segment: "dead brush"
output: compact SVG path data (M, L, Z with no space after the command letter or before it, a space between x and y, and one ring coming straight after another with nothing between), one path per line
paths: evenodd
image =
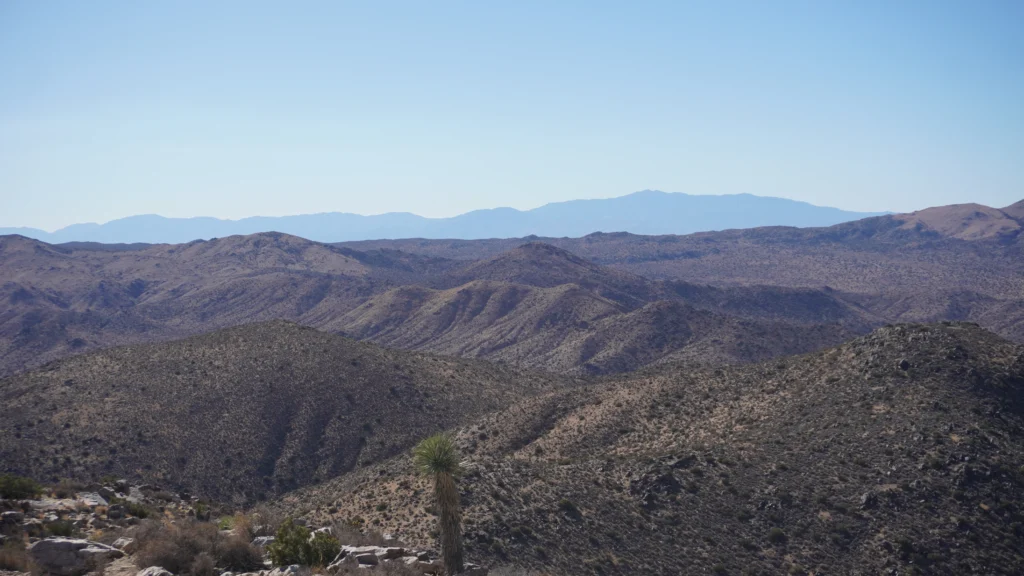
M363 532L353 527L351 523L338 521L331 525L331 533L341 544L353 546L396 546L405 547L406 545L398 540L387 540L380 532L370 531Z
M128 534L136 539L139 548L134 560L138 567L159 566L176 574L188 574L192 576L210 576L213 565L235 571L252 571L262 566L263 554L247 541L237 536L224 536L215 524L190 520L174 523L151 520L140 524Z
M35 566L33 562L25 549L24 543L20 541L7 541L0 549L0 570L8 570L18 572L35 572Z

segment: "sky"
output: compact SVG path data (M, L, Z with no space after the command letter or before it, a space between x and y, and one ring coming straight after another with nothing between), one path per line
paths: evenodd
M338 211L366 214L401 211L437 218L500 205L523 209L569 199L614 197L645 189L702 194L752 193L859 211L904 211L965 201L1003 207L1024 197L1024 1L1007 1L609 2L478 2L206 1L143 2L6 0L0 3L0 226L29 226L51 230L76 222L100 222L135 214L234 218Z

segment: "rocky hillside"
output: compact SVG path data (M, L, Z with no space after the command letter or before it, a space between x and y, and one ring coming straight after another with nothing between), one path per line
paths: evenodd
M447 269L444 261L383 250L361 252L324 245L281 234L272 233L177 245L107 247L85 244L68 247L54 246L16 236L0 237L0 299L7 304L0 316L0 376L70 354L108 346L171 339L249 322L286 318L316 326L358 305L367 296L412 279Z
M891 326L827 351L747 366L696 371L669 364L603 384L533 397L460 428L459 438L471 466L462 486L471 556L564 574L807 574L1017 574L1024 571L1024 472L1019 464L1024 460L1024 349L969 323ZM429 484L414 474L405 455L285 497L281 506L312 518L356 521L416 543L430 545L433 522Z
M72 354L110 346L174 339L244 323L282 319L403 348L502 360L564 373L611 372L663 361L700 341L709 344L707 351L687 358L740 362L814 350L890 322L974 321L1011 339L1024 342L1024 248L1016 205L1000 210L972 205L933 208L910 214L872 218L825 228L762 228L678 236L592 235L581 238L456 241L414 240L328 245L272 232L178 245L103 245L82 243L58 247L16 236L0 237L0 299L8 304L0 313L0 377ZM749 333L769 335L729 350L730 336L689 335L694 325L654 342L643 341L683 307L720 315L720 330L754 320L758 327ZM603 331L602 322L613 326L622 339Z
M110 475L183 489L222 501L251 501L317 482L401 453L430 433L463 424L468 419L506 407L520 398L570 385L571 381L488 363L389 350L281 321L246 325L173 342L112 348L59 361L1 381L0 456L2 470L42 480L70 477L88 480Z
M772 227L691 234L684 236L645 236L623 233L598 233L579 238L537 238L481 240L387 240L345 243L354 249L392 248L427 256L469 260L490 259L527 241L541 241L568 251L586 260L650 279L677 280L701 285L726 286L770 286L818 290L827 286L833 296L852 302L872 304L867 312L890 323L972 320L1018 341L1024 341L1024 236L1019 231L1024 218L1024 201L1002 209L971 205L939 207L908 214L874 217L824 228L792 228Z
M796 353L819 348L848 332L861 332L880 321L858 307L823 291L763 287L717 288L679 282L665 283L597 265L550 245L530 243L490 259L469 263L413 255L388 249L362 251L320 244L280 234L265 234L170 246L52 246L19 237L0 238L0 268L5 274L0 294L10 305L0 316L0 376L62 357L103 347L172 339L249 322L283 319L404 348L502 360L564 373L604 371L647 364L692 344L689 334L660 343L651 351L625 344L633 333L648 333L671 319L650 312L669 308L657 306L641 314L629 314L658 301L678 301L722 315L723 330L745 318L777 322L782 346L756 338L746 347L772 354ZM711 349L709 358L749 361L765 355ZM618 341L593 322L611 316L626 340ZM591 362L607 346L618 347L614 362ZM546 348L543 360L535 354L538 346Z
M507 362L519 366L568 374L604 374L630 371L646 365L681 359L700 365L734 364L811 351L847 340L857 332L836 322L808 326L780 321L749 319L698 309L678 299L657 301L633 309L574 283L548 288L478 280L450 290L432 290L420 287L401 287L371 299L328 326L340 328L346 335L392 347Z

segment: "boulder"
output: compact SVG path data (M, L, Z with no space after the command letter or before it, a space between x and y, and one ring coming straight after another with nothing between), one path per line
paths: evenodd
M24 521L24 522L21 526L21 530L30 537L41 537L45 532L44 523L40 520L35 518L31 518Z
M137 548L137 545L134 539L125 537L122 537L113 542L112 546L128 554L134 553Z
M342 551L349 555L370 554L375 554L379 547L375 546L342 546Z
M267 576L294 576L299 575L302 571L302 567L299 565L291 565L289 566L276 568L267 573Z
M62 538L47 538L34 543L28 549L32 558L46 573L61 576L80 576L90 571L102 562L123 557L124 553L116 548L99 543L82 539Z
M171 572L168 571L163 568L157 566L153 566L144 569L138 572L135 576L173 576Z
M405 556L405 549L398 547L381 547L376 550L375 555L381 560L391 560Z
M19 511L7 511L0 514L0 525L6 525L11 524L15 525L18 524L24 520L24 513Z
M380 560L375 552L365 552L361 553L352 555L360 565L378 565Z
M399 562L416 571L425 574L441 574L444 565L439 561L427 561L421 560L413 556L409 556L396 560Z
M109 501L100 494L96 492L86 492L77 494L77 500L91 507L100 506L106 506Z
M258 548L263 549L275 541L275 536L259 536L252 541L252 545Z

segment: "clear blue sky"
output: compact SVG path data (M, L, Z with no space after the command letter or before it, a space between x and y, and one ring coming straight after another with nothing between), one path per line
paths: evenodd
M780 196L849 209L905 211L932 205L972 201L999 206L1024 198L1024 1L734 2L449 2L69 1L5 0L0 8L0 225L51 229L75 222L103 221L134 214L235 217L341 211L369 214L398 210L439 217L497 205L528 209L551 201L617 196L646 188L702 194L747 193Z

